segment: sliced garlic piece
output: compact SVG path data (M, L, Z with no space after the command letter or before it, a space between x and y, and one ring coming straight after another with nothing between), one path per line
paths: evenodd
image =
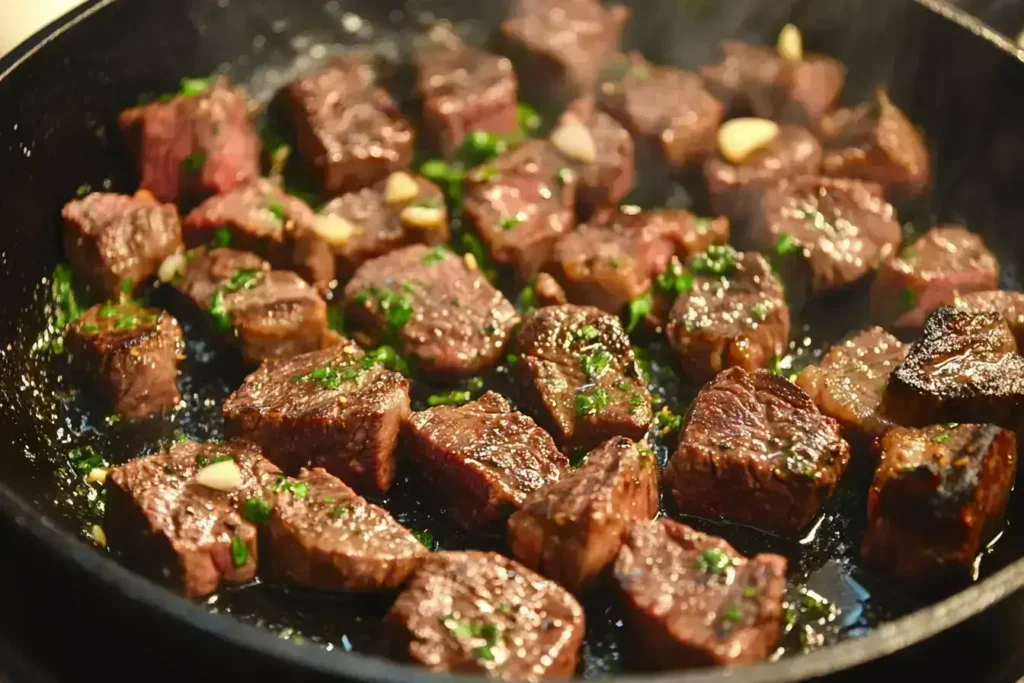
M387 178L384 195L385 202L388 204L398 204L410 201L416 198L419 193L419 186L415 179L408 173L401 171L395 171Z
M777 123L770 120L750 117L732 119L722 124L718 131L717 137L718 145L722 155L730 162L738 164L743 162L754 152L770 144L779 135L779 127Z
M107 548L107 538L104 529L99 525L93 525L90 530L90 533L95 543L102 548Z
M443 209L435 207L423 206L409 206L400 211L399 218L403 224L416 228L430 230L443 228L445 221L445 213Z
M574 160L584 163L594 163L597 159L597 153L596 144L590 132L584 125L577 123L567 123L554 130L550 137L551 142L561 153Z
M108 473L108 469L98 467L91 469L86 478L87 483L105 483Z
M158 278L163 282L171 282L184 270L187 263L187 259L184 253L179 252L170 255L164 259L158 269Z
M332 246L341 246L347 243L352 237L358 233L358 229L346 219L336 215L315 215L313 222L313 230L318 236Z
M224 492L230 492L238 490L244 484L242 473L237 463L233 460L224 460L209 465L199 470L195 476L196 483L211 489Z
M468 270L472 271L476 271L480 268L477 260L473 254L466 252L463 257L464 262Z
M801 61L803 57L802 35L798 27L793 24L788 24L783 27L778 37L778 52L781 57L790 61Z

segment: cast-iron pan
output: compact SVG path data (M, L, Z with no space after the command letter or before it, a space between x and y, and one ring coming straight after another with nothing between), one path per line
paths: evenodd
M115 462L148 451L180 431L199 438L217 436L220 425L216 401L236 386L243 372L222 352L192 338L184 388L191 405L172 419L109 425L84 395L70 392L59 362L32 349L46 323L47 277L61 259L59 209L82 185L130 192L137 186L114 124L118 111L136 103L140 95L176 90L179 78L223 71L265 104L281 86L341 46L370 45L391 58L406 54L414 37L439 18L448 18L472 40L484 41L505 13L505 2L448 0L291 2L287 0L103 0L85 4L0 61L0 380L0 418L5 439L0 477L0 512L53 559L48 576L89 577L90 592L76 608L91 605L138 622L137 632L189 644L188 657L264 662L263 673L285 668L306 673L383 680L435 679L430 674L346 649L372 653L386 599L324 596L268 585L226 591L200 605L187 602L82 541L81 529L99 518L92 500L65 465L68 449L95 443ZM690 68L716 60L715 46L724 36L769 43L786 21L801 25L809 49L829 52L849 66L848 102L855 102L880 83L925 131L935 159L934 193L900 216L920 227L955 220L982 234L1001 260L1004 286L1017 289L1021 255L1015 234L1024 199L1016 172L1024 158L1024 125L1017 117L1024 92L1024 68L1013 45L946 7L941 14L910 0L834 0L830 2L637 0L624 46L641 49L653 60ZM936 602L909 596L858 566L856 557L863 512L864 477L850 476L813 533L798 541L698 520L697 524L721 533L746 553L775 549L790 556L794 590L804 585L837 602L842 616L814 632L828 645L804 655L795 631L782 643L786 653L779 661L740 669L651 676L644 679L778 681L830 674L900 651L990 607L1024 585L1024 500L1015 495L1003 537L984 554L977 584ZM863 325L864 291L856 290L807 307L794 335L796 363L809 362L830 342ZM586 600L590 625L580 673L594 678L622 671L614 608L600 591ZM409 525L430 525L446 545L500 543L500 539L464 539L446 526L415 480L407 479L383 502ZM687 194L671 188L662 196L640 196L651 204L687 202ZM667 382L666 388L679 403L694 389ZM294 626L308 642L301 647L282 638ZM209 614L230 611L237 620Z

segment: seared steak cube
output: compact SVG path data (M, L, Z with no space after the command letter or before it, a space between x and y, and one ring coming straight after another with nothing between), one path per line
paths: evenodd
M594 97L576 99L561 117L550 138L553 144L569 162L569 172L575 173L577 185L576 207L578 216L584 220L601 207L614 206L633 190L635 182L635 158L633 141L629 132L611 115L595 107Z
M549 270L561 284L569 300L576 304L593 306L617 315L630 300L650 289L653 280L666 269L674 256L684 258L706 250L710 245L723 243L728 240L729 226L725 219L707 220L680 209L661 209L641 211L636 207L624 207L618 210L601 211L586 224L562 237L556 245Z
M617 55L603 72L598 97L599 106L621 122L634 136L636 144L656 159L670 167L680 168L693 161L701 160L714 149L717 131L724 112L723 104L705 89L698 75L672 67L651 64L638 52Z
M437 491L446 506L448 514L465 527L480 526L506 516L520 507L529 494L548 484L558 481L568 467L568 460L557 449L550 436L527 416L513 410L504 397L489 391L479 399L458 407L440 406L412 414L407 422L410 439L409 454L413 462Z
M667 518L659 521L633 524L626 533L622 549L614 566L615 579L625 604L624 628L635 662L648 669L667 670L761 661L772 653L781 631L784 612L782 601L785 588L786 558L772 554L760 554L750 559L743 557L723 539L707 535Z
M960 226L945 225L931 229L897 254L883 262L872 285L871 296L872 315L880 321L899 327L920 327L933 310L946 302L956 293L967 294L971 292L995 289L998 284L998 264L995 257L986 247L982 238Z
M575 200L576 176L554 146L542 140L532 140L469 172L464 187L463 209L468 220L487 247L491 257L498 264L512 268L518 278L524 281L534 276L549 259L555 242L575 227Z
M754 240L763 252L773 252L791 300L801 301L810 295L840 289L862 279L897 249L902 238L902 230L891 205L886 202L878 185L861 181L806 176L784 181L763 195L759 224L754 227Z
M298 148L303 158L319 175L322 189L328 194L337 194L371 185L394 171L408 167L413 153L414 131L406 120L402 118L394 101L386 91L374 85L375 75L372 65L360 58L338 58L319 71L296 82L289 86L289 97L296 128Z
M402 375L385 369L363 354L356 345L346 340L326 349L265 363L228 398L223 407L226 434L246 439L261 446L266 457L291 474L306 466L322 467L361 492L386 491L396 475L395 451L401 423L409 415L409 383Z
M682 512L705 516L715 516L777 532L797 532L811 521L835 489L848 464L850 448L840 435L839 423L821 414L807 394L789 380L765 370L750 372L736 367L720 373L701 390L691 407L681 435L679 448L670 460L664 478Z
M618 318L595 308L564 305L539 309L524 321L518 337L519 359L515 366L522 396L531 413L563 449L578 448L588 450L615 436L625 436L638 441L646 435L652 418L650 393L640 371L629 340Z
M763 257L753 252L736 252L726 245L710 247L706 253L695 256L688 261L686 271L692 278L688 289L680 293L671 309L666 331L669 341L679 354L683 370L693 379L706 381L725 368L740 367L749 370L766 367L774 356L782 356L789 342L790 315L782 286Z
M271 546L271 571L274 577L318 589L343 591L396 589L405 583L429 552L411 532L396 522L387 511L366 501L340 480L322 469L301 470L297 479L280 478L273 487L273 510L269 522L269 534Z
M278 473L277 468L262 457L256 446L240 441L202 444L186 441L173 444L161 452L131 460L110 470L106 479L107 499L105 530L111 546L122 551L129 560L152 575L180 588L187 597L200 597L215 592L222 583L246 583L254 578L258 562L257 527L243 516L243 506L249 498L266 496Z
M444 194L438 186L422 177L410 175L404 171L396 171L372 188L365 188L334 199L320 209L318 221L324 225L321 234L334 254L339 281L346 282L365 261L381 256L404 246L418 243L434 245L446 242L449 236L448 218Z
M940 587L944 582L968 583L976 556L1002 526L1008 498L1014 482L1016 462L1016 439L1013 432L992 425L972 424L931 425L921 429L897 427L887 432L880 442L881 460L869 493L867 530L864 537L862 551L865 562L900 582L918 587Z
M892 371L906 357L909 347L881 328L875 327L863 331L830 348L818 366L809 366L800 373L796 383L814 400L823 413L837 420L847 432L874 437L879 436L894 424L881 409L882 400Z
M520 88L528 94L528 99L559 105L592 92L596 83L600 67L617 48L623 27L630 16L629 9L621 5L604 6L596 0L515 0L508 19L501 24L500 33L505 50L512 58L520 78Z
M741 221L756 212L762 192L777 184L780 180L796 176L817 174L820 168L822 151L821 145L811 132L799 126L783 125L770 140L741 159L728 159L721 150L705 161L703 169L713 212ZM731 135L747 124L734 121L720 135Z
M428 557L407 588L398 598L385 620L391 631L391 646L395 657L415 662L435 672L477 673L500 679L534 680L572 677L576 667L578 653L584 634L584 611L568 591L515 562L490 551L439 552Z
M222 228L228 231L230 245L235 248L256 253L268 260L275 268L294 271L310 283L326 289L334 278L335 273L333 256L327 243L319 237L315 230L315 215L303 200L286 193L276 183L263 179L254 181L208 199L187 215L184 221L185 241L190 245L205 244L215 239Z
M1024 359L1018 353L1016 342L1002 316L997 313L966 314L946 305L933 312L924 325L921 338L912 345L906 359L892 372L882 407L899 425L920 426L949 421L990 422L1012 429L1019 428L1024 408Z
M520 509L509 519L509 542L513 555L525 564L573 591L578 591L593 581L613 562L619 551L626 528L630 523L650 520L658 511L657 465L652 451L643 443L638 445L623 437L614 437L588 454L583 464L564 478L531 494Z
M722 44L723 61L718 64L704 67L701 72L705 82L713 94L734 110L749 111L758 117L815 128L825 114L832 110L838 100L844 85L846 70L840 62L824 55L809 53L801 55L799 59L790 59L771 48L751 45L736 40L726 40Z
M195 79L186 80L182 93L168 101L159 101L122 112L119 118L120 127L129 147L134 153L140 177L140 187L150 192L161 201L174 203L226 192L259 176L261 141L250 118L250 103L242 93L230 87L226 78L220 77L207 84Z
M289 357L320 348L327 326L326 303L313 288L293 272L270 270L269 264L254 254L223 248L208 251L196 249L174 280L175 286L201 310L208 314L215 330L240 348L243 359L248 363L257 364L266 359Z
M163 311L126 304L107 303L89 308L69 327L66 340L70 363L79 373L97 385L100 392L110 401L117 413L130 418L139 418L173 408L182 400L177 384L178 365L184 358L184 338L178 322Z
M1019 349L1024 347L1024 293L1004 290L992 290L992 291L956 294L947 302L958 310L970 313L994 312L1003 317L1015 338Z
M423 120L429 142L447 156L453 156L469 133L475 131L485 131L501 136L511 135L519 130L517 107L517 80L510 61L506 58L461 43L455 38L446 43L435 45L415 55L417 71L417 92L423 101Z
M469 270L463 260L444 248L413 245L363 263L344 290L346 305L350 320L376 340L396 341L424 371L441 374L473 375L495 366L518 318L515 310L499 291L493 287L479 271Z
M825 149L821 168L824 175L868 180L882 185L888 196L896 200L911 198L922 193L929 184L930 164L928 151L919 132L899 108L892 104L885 92L880 90L871 100L853 109L842 109L826 117L821 123L821 135Z
M182 233L177 210L172 204L161 204L143 192L133 197L108 193L92 193L81 199L71 201L63 208L65 253L76 275L109 297L120 294L126 286L135 289L156 274L164 259L182 249Z

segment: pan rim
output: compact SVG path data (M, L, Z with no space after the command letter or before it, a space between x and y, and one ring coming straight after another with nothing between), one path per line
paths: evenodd
M447 680L484 681L489 679L461 674L441 674L375 656L354 652L328 652L319 648L299 648L264 629L208 612L199 605L177 594L90 547L81 538L66 531L0 480L0 513L63 560L77 566L122 597L152 609L186 626L223 640L240 649L267 656L284 663L310 668L322 674L366 680L434 683ZM620 675L615 678L630 683L709 683L729 680L756 683L797 681L838 672L878 659L922 642L982 612L1024 587L1024 556L993 575L941 601L874 628L869 634L784 660L733 668L712 668L694 671ZM44 46L118 0L89 0L44 27L0 59L0 85ZM1008 55L1024 63L1024 51L988 25L941 0L914 0L979 37Z

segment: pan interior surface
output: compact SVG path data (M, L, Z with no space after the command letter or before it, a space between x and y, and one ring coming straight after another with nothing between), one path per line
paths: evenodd
M102 502L67 462L69 450L90 444L116 463L157 448L182 432L200 441L221 436L220 403L246 373L228 354L191 334L182 388L189 405L171 419L132 423L114 420L74 391L63 366L45 353L51 273L61 257L59 209L82 186L131 193L137 185L115 125L117 112L135 104L140 95L173 91L181 77L223 72L268 106L280 87L342 50L363 46L397 62L407 56L416 37L441 20L449 20L468 42L484 43L506 11L505 4L438 1L289 3L284 0L193 0L155 5L139 0L95 4L92 16L54 38L0 78L0 164L5 182L0 185L0 288L0 410L8 443L1 483L64 529L83 536L102 519ZM1013 115L1022 96L1020 65L976 37L908 2L774 2L723 0L719 2L635 2L623 48L642 50L650 59L692 69L715 60L717 43L726 36L768 44L787 21L801 25L809 48L835 55L850 69L847 99L852 104L881 83L925 132L937 167L933 194L900 218L920 229L944 221L959 221L982 235L1001 260L1004 288L1019 289L1020 252L1015 222L1024 202L1014 181L1024 139ZM866 482L852 473L811 531L803 539L785 539L743 527L683 518L689 523L727 538L743 553L778 552L790 559L790 592L795 622L780 645L779 658L868 635L878 627L927 605L858 567ZM385 596L331 597L270 584L258 584L215 594L203 607L273 631L282 639L316 644L333 651L372 652L381 635L376 625L391 603ZM861 289L814 303L794 325L793 368L814 360L831 343L866 324L866 292ZM502 547L502 538L461 535L422 494L424 484L407 476L381 503L410 527L431 531L443 547ZM622 621L604 592L587 599L588 629L579 675L599 678L627 670L620 647ZM1007 529L981 560L979 581L1000 572L999 580L1024 585L1023 501L1011 497ZM656 344L650 347L655 369L665 367L658 389L683 406L698 388L679 384ZM640 202L686 206L690 196L681 185L641 194ZM270 106L264 126L278 134L272 110ZM659 446L662 463L669 453L667 441Z

